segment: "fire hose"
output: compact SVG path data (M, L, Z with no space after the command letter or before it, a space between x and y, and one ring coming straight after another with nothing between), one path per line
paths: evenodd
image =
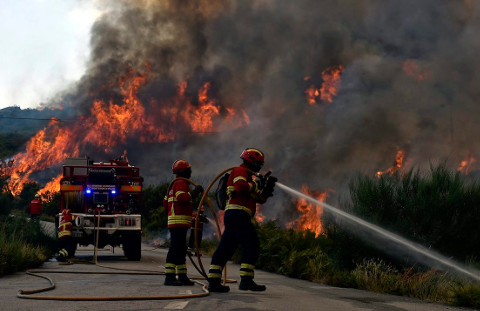
M105 297L98 296L92 297L52 296L44 296L32 295L37 293L49 291L55 289L55 284L52 279L46 276L37 273L59 273L82 274L116 274L139 275L164 275L164 272L150 271L143 271L139 272L127 271L119 272L105 271L101 272L93 271L81 271L77 270L63 271L44 269L32 269L26 271L26 274L45 279L51 284L47 287L34 290L19 290L17 294L18 298L28 299L49 300L76 301L109 301L132 300L164 300L175 299L196 298L208 296L210 293L207 288L207 285L197 281L193 281L202 286L203 293L195 294L156 296L127 296ZM218 179L227 172L231 171L235 167L232 167L223 171L214 178L207 187L202 196L197 209L200 209L205 199L211 211L216 224L219 238L221 237L221 231L216 214L210 202L207 197L208 192ZM194 262L190 254L188 254L192 263L197 270L204 278L208 277L203 266L200 256L197 233L198 229L199 213L196 213L194 232L195 249L198 261L198 267ZM94 250L94 262L90 262L97 266L110 269L121 270L121 269L105 266L98 264L97 258L100 218L100 212L98 216L97 232ZM178 177L169 184L169 189L175 180L181 179L185 180L195 186L198 185L191 180L184 178ZM226 276L226 268L225 266L224 283L228 283L237 282L234 280L228 280Z
M59 273L82 274L106 274L139 275L164 275L164 272L150 271L131 271L123 269L105 266L98 264L97 256L100 218L100 212L98 216L97 232L94 253L94 262L87 262L100 267L117 270L126 270L121 272L117 271L83 271L77 270L63 271L44 269L35 269L27 270L26 274L45 279L50 282L50 286L44 288L33 290L19 290L17 294L17 298L44 300L80 301L114 301L137 300L169 300L174 299L197 298L208 296L209 292L206 284L196 281L194 282L202 286L203 293L195 294L170 295L156 296L109 296L103 297L99 296L91 297L45 296L32 295L38 293L53 290L56 286L52 279L46 276L37 273Z

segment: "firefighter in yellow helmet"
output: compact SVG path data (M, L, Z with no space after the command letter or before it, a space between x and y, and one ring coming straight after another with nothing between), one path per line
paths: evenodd
M163 202L164 208L168 213L168 227L170 234L170 244L166 259L166 269L164 285L172 286L187 285L195 285L187 276L186 256L187 250L186 237L192 223L193 206L192 199L194 199L203 192L203 187L197 185L192 191L187 181L183 179L176 179L170 186ZM172 167L172 172L178 177L189 179L192 173L191 166L186 160L176 160Z
M58 261L64 262L73 256L76 249L76 243L72 237L72 230L73 226L72 222L75 218L71 213L69 209L64 209L60 215L58 230L59 248L60 249L57 258Z

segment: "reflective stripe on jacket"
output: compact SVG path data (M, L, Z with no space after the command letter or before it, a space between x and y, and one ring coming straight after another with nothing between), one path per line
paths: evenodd
M164 199L164 207L167 206L168 218L168 227L190 227L192 222L193 205L192 200L190 193L190 189L187 181L180 179L173 183L169 191Z
M245 164L243 164L238 167L235 167L231 172L227 184L227 194L228 198L225 210L234 210L232 209L242 210L248 213L251 217L255 216L257 199L259 192L253 180L252 175L246 168Z
M72 224L72 220L74 219L71 214L67 214L69 215L63 215L60 220L60 223L58 229L58 238L60 238L70 236L72 235L72 229L73 225Z

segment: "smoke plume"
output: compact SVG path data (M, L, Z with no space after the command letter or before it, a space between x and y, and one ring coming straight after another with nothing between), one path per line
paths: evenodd
M212 177L225 168L239 164L241 151L247 147L257 147L266 153L265 169L270 169L283 183L299 188L303 183L314 189L343 188L354 171L373 174L390 166L398 150L405 150L406 167L421 167L437 161L448 161L454 168L470 153L480 153L477 134L480 130L478 97L480 78L475 72L480 65L477 53L480 47L478 9L474 1L435 0L415 1L373 0L365 1L343 0L250 0L234 1L194 0L134 1L118 0L105 2L105 13L91 28L91 57L86 73L74 88L60 95L56 102L67 102L86 120L96 114L92 108L95 101L112 102L127 108L133 103L122 101L124 94L119 79L127 74L144 77L144 82L135 87L136 97L142 106L135 124L141 124L148 137L140 141L138 131L122 129L125 137L105 144L90 142L81 146L78 155L90 155L99 161L128 148L130 161L141 167L146 183L159 183L171 179L170 168L175 159L184 158L192 163L194 179L200 176ZM173 110L173 98L179 93L181 82L186 82L183 97L191 99L191 107L201 107L198 91L208 83L207 96L215 101L220 113L212 119L215 131L197 131L179 117L185 105ZM323 81L322 72L329 67L343 65L340 88L331 102L308 103L305 90L312 85L320 88ZM237 123L233 127L229 112L234 110ZM269 204L274 205L284 198L278 196ZM83 126L94 126L86 121Z

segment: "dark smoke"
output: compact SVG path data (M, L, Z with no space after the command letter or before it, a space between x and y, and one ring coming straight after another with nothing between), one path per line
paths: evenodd
M118 88L105 87L130 68L143 71L147 62L151 68L147 84L139 90L139 96L154 121L160 125L167 120L158 115L159 107L149 104L153 98L157 104L175 95L178 82L188 78L189 84L187 91L193 95L204 82L212 82L212 93L223 105L245 110L250 118L250 124L244 128L203 135L188 132L187 127L180 127L175 141L167 143L141 144L131 137L127 146L118 147L118 154L127 147L131 161L142 167L145 180L151 184L169 180L171 163L178 158L185 158L193 164L194 175L214 176L223 169L240 163L239 156L244 147L258 147L266 153L266 169L270 169L286 184L298 188L303 184L317 190L327 188L342 189L355 171L374 174L391 166L398 148L406 151L406 165L422 167L432 162L447 160L454 168L470 153L479 154L478 140L480 107L477 102L480 76L475 73L479 67L478 8L475 1L437 0L372 0L368 1L342 0L186 1L116 1L105 7L109 9L91 30L91 58L86 74L66 96L79 113L88 115L93 99L121 98ZM332 103L320 103L310 107L305 98L305 89L312 83L319 87L322 82L321 72L332 65L343 65L345 69L341 77L342 86ZM402 71L405 60L413 60L428 77L421 81ZM269 204L281 204L281 195ZM312 77L308 83L303 80L306 75Z

